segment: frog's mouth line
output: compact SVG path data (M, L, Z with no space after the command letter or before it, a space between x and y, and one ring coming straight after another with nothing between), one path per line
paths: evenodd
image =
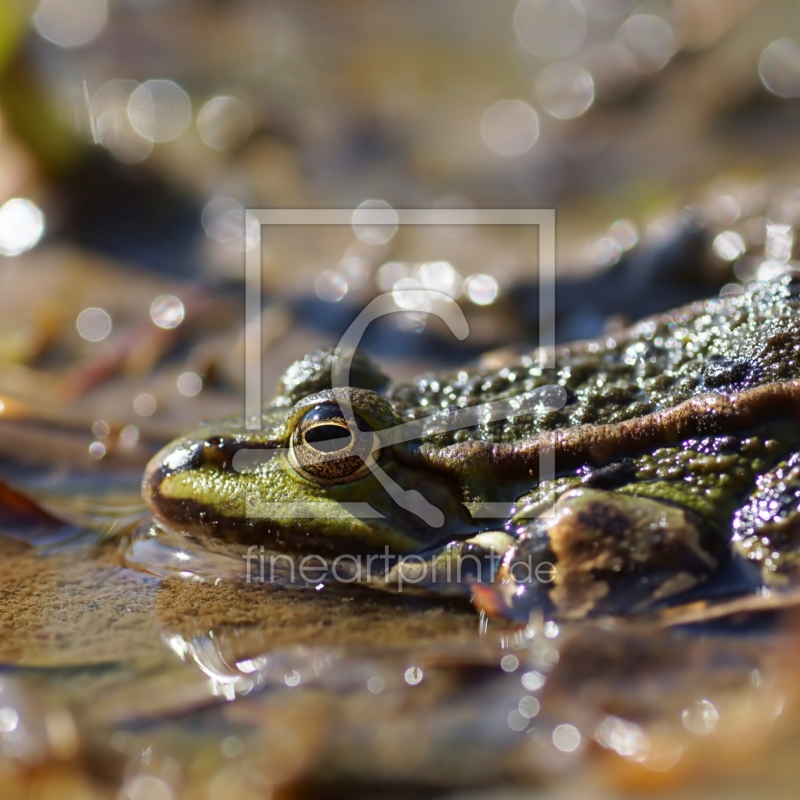
M295 526L289 530L263 513L249 513L249 499L243 491L242 514L229 515L195 497L168 497L160 490L166 480L183 472L199 469L209 463L203 444L190 447L179 446L162 458L159 453L152 460L143 477L142 492L146 504L159 524L177 534L191 535L211 550L238 545L262 545L288 552L339 555L345 549L355 555L382 552L386 544L395 553L415 552L423 543L399 531L393 532L389 527L381 531L380 541L370 542L351 535L344 543L342 538L315 532L314 514L307 514L308 528L300 534ZM245 471L250 466L244 457L241 471L232 462L237 454L254 457L256 465L264 462L266 453L279 454L286 451L282 442L238 443L227 452L224 465L214 455L209 461L219 467L236 472ZM384 519L384 515L370 508L367 503L341 503L340 506L364 506L373 513L349 514L349 509L343 508L343 517L376 518ZM475 529L468 529L464 535L474 534ZM300 513L297 518L305 520L306 514ZM297 505L290 502L282 505Z
M333 557L342 554L342 542L327 536L315 534L311 524L302 536L297 531L287 532L279 525L267 520L227 516L198 501L190 499L170 500L155 493L147 504L157 521L174 533L191 536L209 550L227 551L233 545L243 550L251 546L264 546L281 552L303 554L316 554ZM356 539L348 539L346 547L348 554L359 555L368 555L378 551L375 546L371 546Z

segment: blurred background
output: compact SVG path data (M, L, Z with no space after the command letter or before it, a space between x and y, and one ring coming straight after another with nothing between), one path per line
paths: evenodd
M395 379L531 349L538 344L537 230L517 227L369 225L369 209L555 208L557 223L556 339L608 336L639 317L703 298L742 292L747 283L797 268L800 192L800 3L785 0L0 0L0 600L0 797L104 800L252 800L259 798L458 796L501 784L509 789L482 798L528 797L531 784L549 797L796 797L800 727L800 651L795 616L734 616L729 625L563 627L536 619L522 632L479 618L470 605L323 585L307 590L247 585L185 539L164 544L140 504L141 469L157 448L205 419L244 410L244 257L261 247L264 398L291 361L338 338L371 298L390 291L398 311L370 327L363 347ZM352 224L335 227L247 227L246 208L340 208L353 210ZM465 309L471 335L460 343L407 293L418 286L447 293Z
M363 345L395 377L467 361L492 348L533 348L538 333L537 231L507 227L401 227L271 228L262 235L245 225L245 208L556 208L557 217L557 338L562 341L597 335L684 302L728 291L791 266L800 207L797 142L800 116L800 7L791 0L407 0L265 2L261 0L7 0L0 7L0 391L5 416L0 450L35 464L57 457L87 470L113 458L135 471L156 446L203 418L242 409L244 252L260 245L264 267L264 394L292 359L336 341L359 310L377 293L393 291L399 312L372 327ZM421 286L446 292L463 304L472 332L463 344L414 306L402 290ZM46 460L33 443L41 422L49 423Z

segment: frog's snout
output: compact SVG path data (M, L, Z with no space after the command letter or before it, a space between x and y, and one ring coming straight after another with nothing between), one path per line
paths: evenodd
M143 476L142 491L145 502L155 512L157 508L158 490L165 479L178 473L209 467L220 472L237 472L257 466L281 452L281 443L270 441L256 443L241 440L240 438L216 435L206 438L202 441L189 443L185 440L179 440L168 445L158 452L147 465Z
M188 445L182 442L173 442L162 449L151 458L145 469L142 481L142 494L145 502L152 511L156 511L156 498L159 487L165 478L176 473L191 469L198 469L205 462L204 448L202 443Z

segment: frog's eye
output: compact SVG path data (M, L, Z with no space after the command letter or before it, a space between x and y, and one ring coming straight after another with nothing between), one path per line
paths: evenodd
M320 405L307 413L296 423L291 439L290 460L293 467L305 477L323 485L354 480L370 472L365 462L377 445L376 436L360 418L355 415L356 427L351 429L338 405Z

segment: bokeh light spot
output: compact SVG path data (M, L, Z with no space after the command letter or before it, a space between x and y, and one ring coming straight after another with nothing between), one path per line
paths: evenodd
M724 231L717 235L714 240L712 246L716 255L723 260L728 261L733 261L742 256L746 251L746 246L744 240L738 232L734 231Z
M781 38L768 46L762 53L759 61L758 72L764 86L772 93L783 98L800 97L800 46L792 38Z
M581 740L581 734L575 726L568 724L560 724L553 729L552 738L553 744L561 751L567 753L575 751L580 746Z
M493 151L504 156L517 156L529 150L537 140L539 135L539 121L536 112L526 103L520 100L510 99L499 101L488 108L484 114L481 123L481 133L486 144Z
M79 47L93 41L103 29L106 24L108 16L107 0L41 0L33 16L34 25L41 36L51 42L65 48Z
M521 0L516 9L514 20L514 30L518 40L525 49L541 58L552 59L571 55L580 47L586 34L587 25L585 12L582 4L577 0Z
M325 270L317 276L315 283L315 291L319 298L327 302L337 302L343 299L349 289L347 280L342 274L334 270Z
M387 203L381 200L367 200L360 204L353 213L352 226L355 234L362 241L368 244L376 245L385 244L395 235L398 225L398 219L396 211Z
M188 397L194 397L203 389L203 381L201 376L194 372L188 371L181 374L177 380L177 387L180 393Z
M98 460L102 458L106 455L106 447L104 443L97 441L90 443L88 449L89 455L93 458Z
M79 333L86 340L92 342L96 342L104 340L110 333L112 329L112 318L104 309L96 307L91 307L83 310L78 316L76 322L76 326Z
M128 108L128 112L132 125L140 135L155 142L169 141L181 135L187 127L191 119L191 102L187 93L175 82L167 80L150 80L138 87L131 96Z
M477 305L484 306L494 303L499 294L499 286L497 281L493 276L486 274L476 274L468 276L464 284L464 290L470 301Z
M128 108L131 96L141 85L134 80L116 79L107 82L95 92L91 102L91 109L94 119L94 133L98 142L104 147L120 162L130 164L139 163L147 158L154 146L151 140L139 134L133 127L128 112Z
M137 395L133 402L133 406L136 413L140 416L145 417L149 417L153 415L157 408L157 403L155 399L152 395L145 393Z
M536 82L537 95L543 109L552 116L559 119L568 119L578 117L587 111L594 101L594 83L590 73L578 64L570 62L560 62L549 65L539 75Z
M0 254L8 256L16 256L34 247L43 235L45 228L45 220L42 211L30 200L23 198L13 198L6 201L0 208Z
M218 151L229 151L240 145L247 140L253 129L253 121L249 108L239 98L220 96L212 99L203 106L198 115L197 126L201 139L210 147Z
M179 326L183 322L185 315L185 309L181 300L173 295L161 295L153 300L150 309L150 315L152 320L155 325L163 329L173 329Z
M407 669L404 674L404 679L407 684L412 685L418 685L423 680L424 674L421 668L413 666Z
M629 18L620 26L619 35L622 42L636 58L639 68L647 72L654 72L663 68L677 51L678 47L677 37L671 25L658 16L650 14L638 14Z

